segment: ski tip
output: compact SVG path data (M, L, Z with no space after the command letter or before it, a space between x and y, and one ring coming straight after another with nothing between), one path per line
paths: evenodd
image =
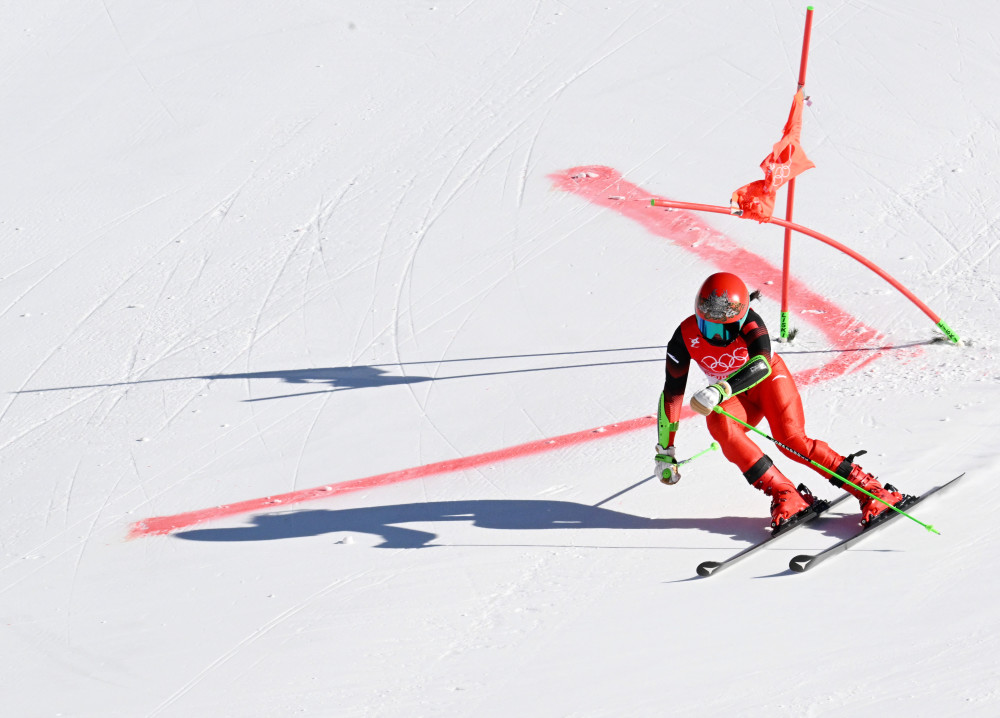
M790 561L789 566L790 570L797 572L803 572L808 569L815 556L810 555L797 555Z
M700 564L697 568L697 572L700 577L710 577L721 564L719 562L707 561Z

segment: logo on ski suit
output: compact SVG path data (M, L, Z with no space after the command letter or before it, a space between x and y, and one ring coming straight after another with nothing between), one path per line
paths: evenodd
M727 377L746 363L749 357L746 347L742 347L721 355L711 355L705 356L698 361L699 365L706 374L716 379L723 379Z

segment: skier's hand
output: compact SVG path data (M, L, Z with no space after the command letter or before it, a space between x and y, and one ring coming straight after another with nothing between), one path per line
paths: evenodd
M732 396L732 392L728 383L724 380L720 380L719 382L703 389L696 393L692 398L690 403L691 407L695 412L704 416L708 416L716 406Z
M654 472L656 476L663 484L670 485L676 484L681 478L679 467L675 457L675 449L672 445L665 448L658 444L656 446L655 467Z

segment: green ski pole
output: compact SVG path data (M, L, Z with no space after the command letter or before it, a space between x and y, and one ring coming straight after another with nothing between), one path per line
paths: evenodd
M594 508L599 507L615 498L624 494L656 477L655 472L654 474L624 489L593 505ZM713 441L709 447L702 451L686 459L677 462L678 465L683 465L689 463L703 455L720 448L718 443Z
M817 462L812 460L787 446L755 427L739 419L723 409L720 405L716 405L712 410L726 416L735 422L769 440L781 448L829 474L836 479L850 485L862 493L884 504L889 508L906 517L923 527L930 532L940 535L940 532L930 525L925 523L892 505Z
M697 453L686 459L677 462L677 465L683 465L689 463L703 455L720 448L718 443L713 441L709 447Z

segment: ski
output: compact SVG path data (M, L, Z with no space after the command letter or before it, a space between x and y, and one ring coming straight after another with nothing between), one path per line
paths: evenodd
M720 562L712 561L706 561L698 565L697 570L698 576L707 577L733 565L759 550L768 546L773 542L785 536L800 527L806 525L820 516L834 506L851 497L846 493L831 501L817 499L810 507L810 511L802 513L799 519L793 524L784 526L776 532L772 532L768 537L744 549L725 560Z
M789 568L795 572L803 572L811 569L826 560L843 552L879 529L893 522L901 515L894 511L888 511L876 518L876 522L854 534L813 555L797 555L790 561ZM948 488L954 484L966 474L962 473L944 484L933 488L918 496L905 498L899 505L899 509L907 509L918 504L930 496Z

